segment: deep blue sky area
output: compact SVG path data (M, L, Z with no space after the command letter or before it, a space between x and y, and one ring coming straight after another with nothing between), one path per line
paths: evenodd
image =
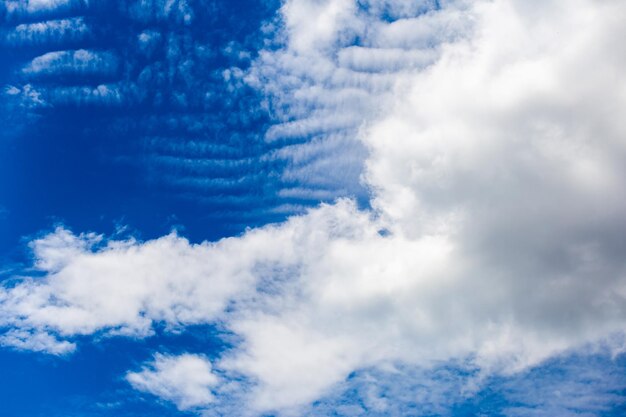
M245 145L239 147L243 155L206 155L195 153L194 158L256 157L266 150L262 139L267 117L259 108L259 97L250 90L229 91L221 72L232 66L246 67L263 42L259 26L275 12L276 2L230 1L204 2L190 2L193 13L192 24L182 24L177 17L129 16L130 2L92 2L89 8L77 7L73 10L22 17L4 16L3 31L10 31L18 24L79 16L91 28L88 36L40 37L30 41L14 42L5 41L1 48L0 73L4 87L29 85L41 92L46 104L39 106L13 100L7 95L3 95L0 149L0 198L1 214L0 255L5 258L19 258L23 251L22 238L48 230L59 222L76 231L89 230L109 234L122 226L128 226L131 232L144 239L159 236L175 228L194 241L213 239L238 232L247 226L275 219L269 215L239 216L240 212L252 212L268 203L272 192L250 181L238 192L241 198L231 202L224 193L230 192L211 185L176 183L175 178L251 177L268 172L272 167L254 162L230 171L189 172L186 167L155 161L155 156L186 157L185 149L165 149L159 145L164 139L175 138L182 143ZM59 50L84 50L108 53L116 59L112 69L87 68L82 71L60 68L45 74L29 75L22 70L34 57ZM96 87L103 84L117 86L121 92L118 101L90 100L75 93L59 93L63 87ZM157 34L150 54L138 51L138 37L143 33ZM190 74L181 75L183 62ZM181 101L173 100L175 94L186 97ZM240 52L248 54L243 58L236 56Z

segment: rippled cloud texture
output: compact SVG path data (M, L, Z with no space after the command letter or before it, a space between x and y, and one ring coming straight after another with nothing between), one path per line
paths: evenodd
M619 0L527 1L516 0L431 2L325 0L287 0L267 29L272 42L238 78L262 92L275 121L264 140L285 143L274 155L290 161L280 175L303 185L281 189L287 195L320 195L336 187L354 192L363 185L371 196L368 209L347 198L324 204L280 223L249 230L240 236L195 245L174 233L152 241L121 240L90 233L76 234L62 227L32 242L34 277L17 277L0 290L0 320L2 345L70 356L82 335L148 337L159 324L174 332L196 324L214 325L235 336L236 343L215 358L192 352L179 356L158 352L141 367L129 369L126 379L135 388L174 403L178 408L206 415L332 415L410 415L399 407L405 401L430 414L447 415L454 402L475 392L490 378L512 378L502 387L518 406L533 397L532 388L511 381L564 354L590 355L603 349L620 356L626 323L626 121L626 50L620 45L626 37L626 6ZM575 365L566 363L561 381L535 374L536 384L560 385L566 401L529 403L529 409L510 407L506 415L596 415L623 401L624 380L611 373L586 375L594 390L576 379ZM23 70L38 75L51 63L90 69L84 62L107 62L99 70L117 65L105 53L95 56L80 51L44 55ZM61 23L51 28L24 27L22 36L64 28Z

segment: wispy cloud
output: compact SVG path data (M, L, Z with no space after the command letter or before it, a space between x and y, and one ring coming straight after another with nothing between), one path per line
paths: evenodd
M0 5L0 10L5 11L7 20L11 21L31 18L35 18L58 13L65 13L84 8L89 0L5 0Z
M86 39L91 33L90 29L83 17L75 17L31 23L24 23L18 25L4 34L4 43L18 47L44 45L58 45L67 42L71 43Z
M26 66L22 69L23 73L31 77L74 75L107 76L115 74L119 67L119 61L117 57L114 53L103 51L92 51L81 49L79 50L61 51L49 52L35 58Z

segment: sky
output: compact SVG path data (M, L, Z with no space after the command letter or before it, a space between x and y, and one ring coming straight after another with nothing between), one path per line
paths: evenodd
M0 417L427 416L623 416L626 412L626 130L626 26L626 4L618 0L2 0L0 6Z

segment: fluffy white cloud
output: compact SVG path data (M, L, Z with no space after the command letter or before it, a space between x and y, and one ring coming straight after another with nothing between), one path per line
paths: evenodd
M54 337L50 352L76 335L103 331L146 336L156 321L173 327L218 321L241 337L243 342L213 362L225 374L243 375L255 384L241 395L251 412L274 411L297 414L302 406L322 396L356 370L402 363L425 367L441 361L457 360L478 367L482 373L519 371L565 351L626 330L626 263L624 256L626 193L626 124L621 116L626 108L626 50L616 47L626 35L626 10L619 0L596 2L588 0L533 2L506 0L451 3L416 17L397 2L371 2L368 14L380 8L398 13L393 23L378 21L362 40L370 50L336 49L367 17L352 1L288 1L282 9L289 41L284 49L262 53L250 78L263 74L273 81L265 86L276 102L304 116L274 129L277 138L290 129L311 133L312 119L325 131L344 116L331 112L337 102L361 102L359 140L368 151L364 179L372 192L372 211L360 210L348 200L322 206L282 224L249 231L242 236L194 246L174 234L150 242L105 241L94 235L76 236L62 229L33 243L37 265L45 277L22 280L0 291L0 324L15 332L2 343L28 348L29 336ZM426 66L418 50L396 60L404 40L430 46L433 61ZM350 72L331 61L334 50L342 65L385 72L369 74ZM316 148L292 148L294 157L307 159ZM296 74L305 74L309 86L301 85ZM141 388L177 402L162 391ZM387 72L402 60L402 70Z
M245 260L252 254L251 262L256 262L253 246L264 243L252 238L246 252L238 256L241 247L233 247L229 240L213 244L191 245L184 239L173 234L145 244L132 241L111 241L102 245L102 238L93 234L76 236L59 227L55 232L32 242L36 268L46 272L46 277L23 280L20 284L1 293L0 322L36 332L51 332L62 335L90 334L100 330L137 336L150 334L152 321L162 321L171 326L211 321L224 310L229 299L242 292L253 279L253 266Z
M218 384L218 377L213 373L211 364L208 360L201 356L190 354L184 354L177 356L168 356L156 354L152 363L148 364L139 372L130 372L126 375L126 379L135 389L155 395L172 402L181 410L185 410L209 405L215 400L210 388Z

